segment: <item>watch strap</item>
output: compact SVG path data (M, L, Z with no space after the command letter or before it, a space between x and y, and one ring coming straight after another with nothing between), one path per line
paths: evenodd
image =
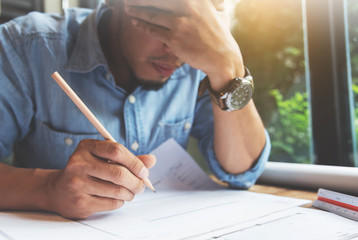
M207 90L211 91L209 92L217 96L222 96L224 92L225 92L231 89L231 87L233 80L240 79L242 78L238 77L237 77L231 80L229 84L224 88L221 91L217 92L211 89L210 81L208 76L205 76L205 77L201 82L199 86L198 92L199 96L202 96L205 92ZM246 78L249 76L251 76L250 72L245 66L245 74L244 78Z
M201 82L199 86L198 93L199 96L201 96L206 92L204 91L209 90L209 94L213 102L217 105L223 110L228 111L228 107L226 104L225 97L224 97L227 92L230 92L236 89L241 84L242 80L242 78L238 77L235 78L230 81L228 85L224 87L221 91L217 92L212 89L210 83L208 76L206 76ZM245 74L244 78L250 80L253 86L252 78L250 73L248 69L245 67Z
M199 96L201 96L205 93L208 88L209 90L210 84L209 79L207 75L201 82L199 86L198 93Z

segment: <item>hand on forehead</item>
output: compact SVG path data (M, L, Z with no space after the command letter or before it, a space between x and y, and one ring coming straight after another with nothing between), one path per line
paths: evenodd
M213 4L218 11L224 11L225 9L224 5L225 1L226 0L211 0Z
M224 6L225 0L122 0L125 4L137 6L148 6L155 7L161 9L170 11L171 10L176 7L186 3L189 4L190 1L200 1L204 2L207 1L211 1L213 5L216 9L218 11L224 11ZM107 0L107 3L112 2L117 0Z

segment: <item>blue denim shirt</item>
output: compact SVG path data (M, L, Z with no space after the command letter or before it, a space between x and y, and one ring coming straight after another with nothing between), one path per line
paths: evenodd
M108 9L103 3L94 11L86 9L66 9L64 16L33 13L0 26L0 121L1 125L0 138L0 160L14 152L15 164L20 167L54 169L64 168L68 159L83 138L104 139L64 93L51 77L52 72L58 71L116 140L137 155L149 153L169 138L173 138L185 148L190 135L198 139L201 152L207 160L209 167L219 180L227 182L233 187L242 188L249 188L262 172L270 151L270 141L266 132L266 145L257 163L251 170L239 175L226 174L216 159L213 149L213 118L210 98L206 95L198 98L197 88L204 76L202 72L185 65L175 71L163 88L157 91L144 89L140 87L130 94L116 85L101 48L97 34L97 27L101 17Z

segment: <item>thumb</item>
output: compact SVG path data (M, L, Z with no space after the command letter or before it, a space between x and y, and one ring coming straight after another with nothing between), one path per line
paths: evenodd
M150 154L146 155L143 155L137 156L144 164L148 169L152 168L156 163L156 157L154 155Z

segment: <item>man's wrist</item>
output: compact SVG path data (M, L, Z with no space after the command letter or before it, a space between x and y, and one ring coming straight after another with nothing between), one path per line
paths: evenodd
M217 91L213 90L210 83L208 76L205 77L201 82L199 86L198 93L199 96L202 96L204 92L208 89L211 98L214 104L218 106L222 110L229 112L236 110L239 110L243 108L248 104L252 97L253 91L254 90L253 79L249 71L246 67L244 77L236 77L231 80L226 86L221 88L221 90Z
M34 169L18 168L10 166L4 164L0 164L0 171L1 179L3 182L0 186L1 193L4 197L0 199L0 208L4 210L34 210L49 211L47 204L49 196L46 185L48 184L49 180L49 176L54 170Z
M35 207L40 210L49 211L53 212L52 200L53 190L55 188L54 183L57 175L60 170L52 170L38 169L34 169L34 176L37 180L38 181L37 188L35 189L33 198L36 202L35 201L36 206Z
M218 92L228 85L231 80L237 77L244 77L245 73L245 68L243 62L240 60L234 60L230 62L225 64L221 66L218 64L217 70L214 72L208 72L207 75L210 81L210 85L212 90Z

